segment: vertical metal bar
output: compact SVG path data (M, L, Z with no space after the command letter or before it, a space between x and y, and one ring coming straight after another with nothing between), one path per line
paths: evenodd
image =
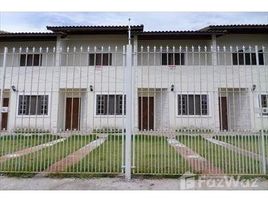
M128 35L129 33L129 42L126 49L126 59L125 76L125 80L124 84L125 84L126 104L126 126L125 124L126 129L125 152L125 178L128 180L132 179L131 178L131 149L132 143L131 145L132 127L132 78L132 54L131 35L131 30L129 25Z
M3 64L1 72L1 80L0 97L0 132L2 129L2 113L3 101L4 89L6 74L6 64L8 49L7 47L4 47L3 62ZM3 166L3 169L5 169L5 167L4 163L0 163L1 164L0 167L1 171ZM5 146L5 144L2 145ZM4 146L2 149L3 150Z
M1 82L0 95L0 109L1 107L0 112L0 124L2 130L2 115L3 99L4 89L5 85L6 73L6 64L7 58L8 48L6 47L4 47L3 63L2 72Z
M121 133L121 137L120 137L122 141L121 148L122 149L121 154L121 170L123 174L123 167L125 164L125 134L125 116L125 101L123 101L122 107L124 112L122 112L122 120ZM126 61L126 50L124 45L122 48L122 52L119 53L121 53L123 62L122 63L122 71L119 71L123 74ZM123 76L122 83L126 83L125 82L126 78L127 77ZM120 143L119 140L118 140L115 145L119 145L117 146L120 147ZM116 55L117 55L117 45L115 48ZM124 92L125 90L125 85L123 84L123 90ZM118 155L119 153L119 147L118 149ZM124 95L126 94L123 92L123 96ZM114 57L116 58L116 56Z

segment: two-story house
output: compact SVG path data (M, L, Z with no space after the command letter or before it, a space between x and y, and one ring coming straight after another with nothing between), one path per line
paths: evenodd
M197 129L217 131L256 131L268 129L268 59L267 55L268 37L268 25L236 25L210 26L199 30L187 31L143 31L143 25L131 26L133 102L133 130L172 131L187 129ZM0 32L0 39L1 101L3 105L1 117L1 129L11 131L22 128L47 130L55 132L70 130L80 130L86 132L91 132L97 129L123 129L125 121L125 101L127 97L124 91L126 55L126 46L128 42L128 26L48 26L49 33L20 33Z

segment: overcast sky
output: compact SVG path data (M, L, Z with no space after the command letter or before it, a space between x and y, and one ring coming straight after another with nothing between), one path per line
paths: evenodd
M192 12L194 13L185 12L114 12L64 12L0 12L0 30L19 32L33 32L46 31L46 25L59 25L57 26L65 25L128 25L128 18L131 18L131 25L138 25L143 24L146 31L153 30L194 30L199 29L208 25L217 24L268 24L268 12L261 12L257 13L247 12L235 12L231 13L215 12Z

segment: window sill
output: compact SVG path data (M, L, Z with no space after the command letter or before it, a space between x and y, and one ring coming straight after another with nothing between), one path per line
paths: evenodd
M96 115L93 117L98 118L121 118L127 116L125 115Z
M268 115L261 115L263 116L259 115L256 117L261 118L268 118Z
M210 118L213 116L209 115L176 115L176 118Z
M38 116L34 115L17 115L17 118L48 118L51 116L47 115L36 115Z

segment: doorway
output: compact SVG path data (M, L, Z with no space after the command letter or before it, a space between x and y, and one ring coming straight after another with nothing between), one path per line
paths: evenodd
M79 130L80 128L80 98L66 98L66 112L65 125L65 129L72 130Z
M228 118L227 103L227 97L219 97L219 114L220 126L220 130L222 131L226 130L227 132L228 128Z
M139 124L139 130L153 130L154 128L154 97L139 97L139 102L138 106L139 110L138 112Z
M1 130L7 130L8 120L8 112L3 112L2 115L2 117ZM8 107L9 105L9 98L3 98L3 107Z

